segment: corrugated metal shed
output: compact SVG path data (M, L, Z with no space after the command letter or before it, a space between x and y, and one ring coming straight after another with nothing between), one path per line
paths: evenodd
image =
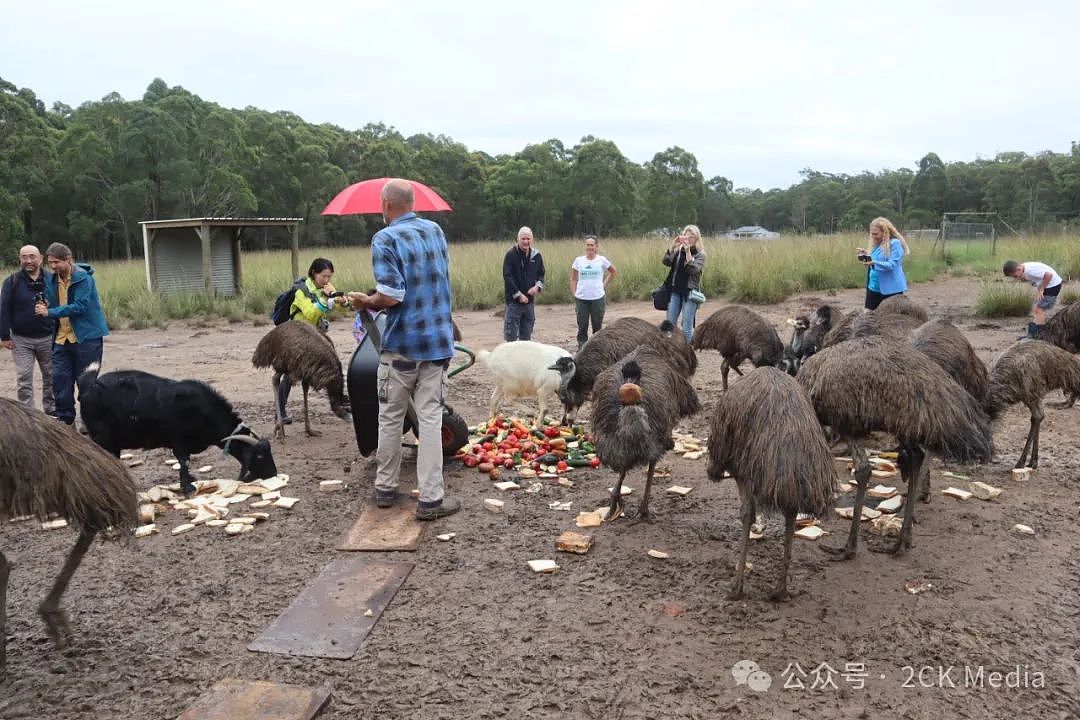
M245 227L283 227L291 231L292 275L299 276L298 228L301 218L191 218L142 222L147 280L150 291L171 294L200 292L232 296L242 291L241 256L239 244L240 230Z

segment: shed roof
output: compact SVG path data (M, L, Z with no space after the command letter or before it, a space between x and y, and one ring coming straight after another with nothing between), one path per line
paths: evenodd
M228 227L289 226L298 224L303 222L303 218L285 217L204 217L199 218L165 219L160 220L142 221L139 224L152 229L197 227L205 225L209 226Z

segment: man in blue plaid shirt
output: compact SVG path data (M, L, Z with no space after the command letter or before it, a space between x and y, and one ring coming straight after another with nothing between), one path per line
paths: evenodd
M373 236L372 257L376 293L348 293L355 310L387 309L386 327L382 337L377 383L380 407L376 478L376 505L390 508L396 501L400 473L402 428L410 399L414 402L419 424L418 433L417 481L420 493L416 513L417 519L430 520L455 513L462 507L459 499L446 496L442 468L442 421L443 391L447 367L454 352L448 248L442 229L435 223L419 217L413 212L413 188L406 180L389 180L381 192L383 219L388 225Z

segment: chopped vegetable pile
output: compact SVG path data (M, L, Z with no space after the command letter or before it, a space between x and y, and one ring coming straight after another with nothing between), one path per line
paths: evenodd
M455 456L468 467L473 467L497 480L501 470L516 470L522 477L533 477L540 473L559 474L570 471L574 468L599 467L600 461L596 454L591 434L587 434L581 425L561 426L554 421L542 428L531 428L519 419L498 416L487 423L475 426L468 445L461 448Z

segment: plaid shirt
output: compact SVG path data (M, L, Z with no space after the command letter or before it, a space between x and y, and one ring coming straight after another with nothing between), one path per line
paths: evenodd
M399 353L415 361L438 361L450 358L454 355L448 246L442 229L433 222L408 213L396 219L374 235L372 243L372 262L377 291L398 300L399 304L388 309L386 326L382 339L382 350Z

